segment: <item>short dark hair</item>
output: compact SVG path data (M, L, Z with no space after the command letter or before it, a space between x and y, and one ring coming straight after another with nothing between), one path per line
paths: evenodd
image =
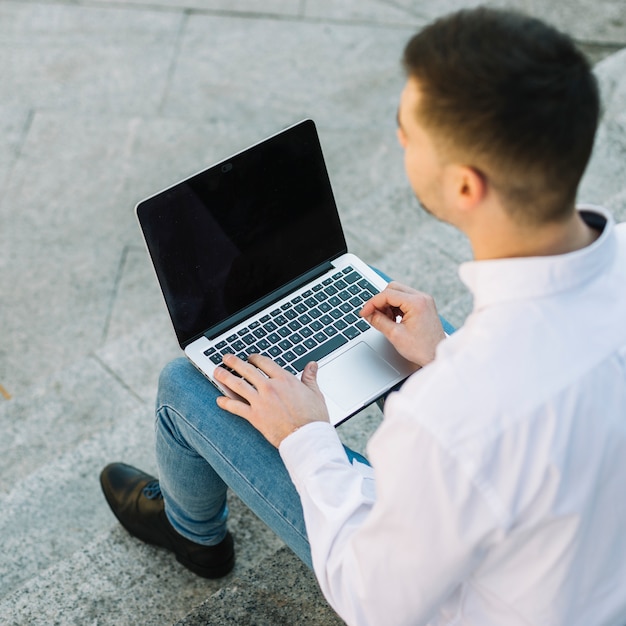
M421 95L417 118L440 139L443 145L475 160L472 164L483 171L501 196L505 210L526 223L540 223L560 220L569 215L575 201L578 186L591 154L600 111L598 87L589 63L570 37L537 19L516 12L479 7L454 13L432 23L412 38L405 48L403 62L408 75L416 79Z

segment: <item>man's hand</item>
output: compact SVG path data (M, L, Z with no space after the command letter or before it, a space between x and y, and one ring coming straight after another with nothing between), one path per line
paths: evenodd
M381 292L373 296L363 307L360 314L375 328L383 333L401 355L417 366L424 366L434 359L437 345L445 336L435 305L433 298L429 295L396 282L392 282Z
M268 358L257 354L251 354L246 362L233 355L224 355L223 363L243 377L239 378L224 368L217 368L214 373L215 379L221 384L239 395L244 401L224 396L218 397L217 404L221 408L245 419L264 435L269 442L278 447L284 438L305 424L316 421L330 421L323 396L316 383L317 364L313 362L308 364L302 373L301 381Z

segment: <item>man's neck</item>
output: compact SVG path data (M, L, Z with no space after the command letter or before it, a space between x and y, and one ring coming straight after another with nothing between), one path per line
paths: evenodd
M594 242L598 237L600 233L587 225L581 217L578 211L574 211L569 218L561 222L556 222L539 226L525 227L514 224L507 220L496 221L489 229L480 231L478 236L468 233L474 253L475 260L480 260L537 256L548 256L564 254L584 248Z

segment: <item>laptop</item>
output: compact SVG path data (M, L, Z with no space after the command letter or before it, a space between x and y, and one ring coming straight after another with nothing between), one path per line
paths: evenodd
M304 120L138 203L136 213L181 349L199 371L224 394L234 395L215 381L213 375L226 351L244 357L253 352L265 354L298 377L307 362L314 360L319 363L318 384L324 395L332 424L338 425L380 397L414 371L412 365L403 359L386 339L357 314L365 302L388 283L356 256L348 252L314 121Z

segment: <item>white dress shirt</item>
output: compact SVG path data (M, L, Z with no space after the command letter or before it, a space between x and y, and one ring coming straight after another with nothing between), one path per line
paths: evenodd
M597 207L580 207L607 220L600 238L583 250L557 256L470 262L461 266L460 275L474 295L474 309L462 329L440 344L435 361L412 376L387 402L384 420L367 447L372 468L348 462L334 428L324 422L307 425L284 440L279 450L302 500L315 572L324 595L347 624L384 626L431 624L497 626L515 625L620 626L626 625L626 224L616 226L608 212Z

